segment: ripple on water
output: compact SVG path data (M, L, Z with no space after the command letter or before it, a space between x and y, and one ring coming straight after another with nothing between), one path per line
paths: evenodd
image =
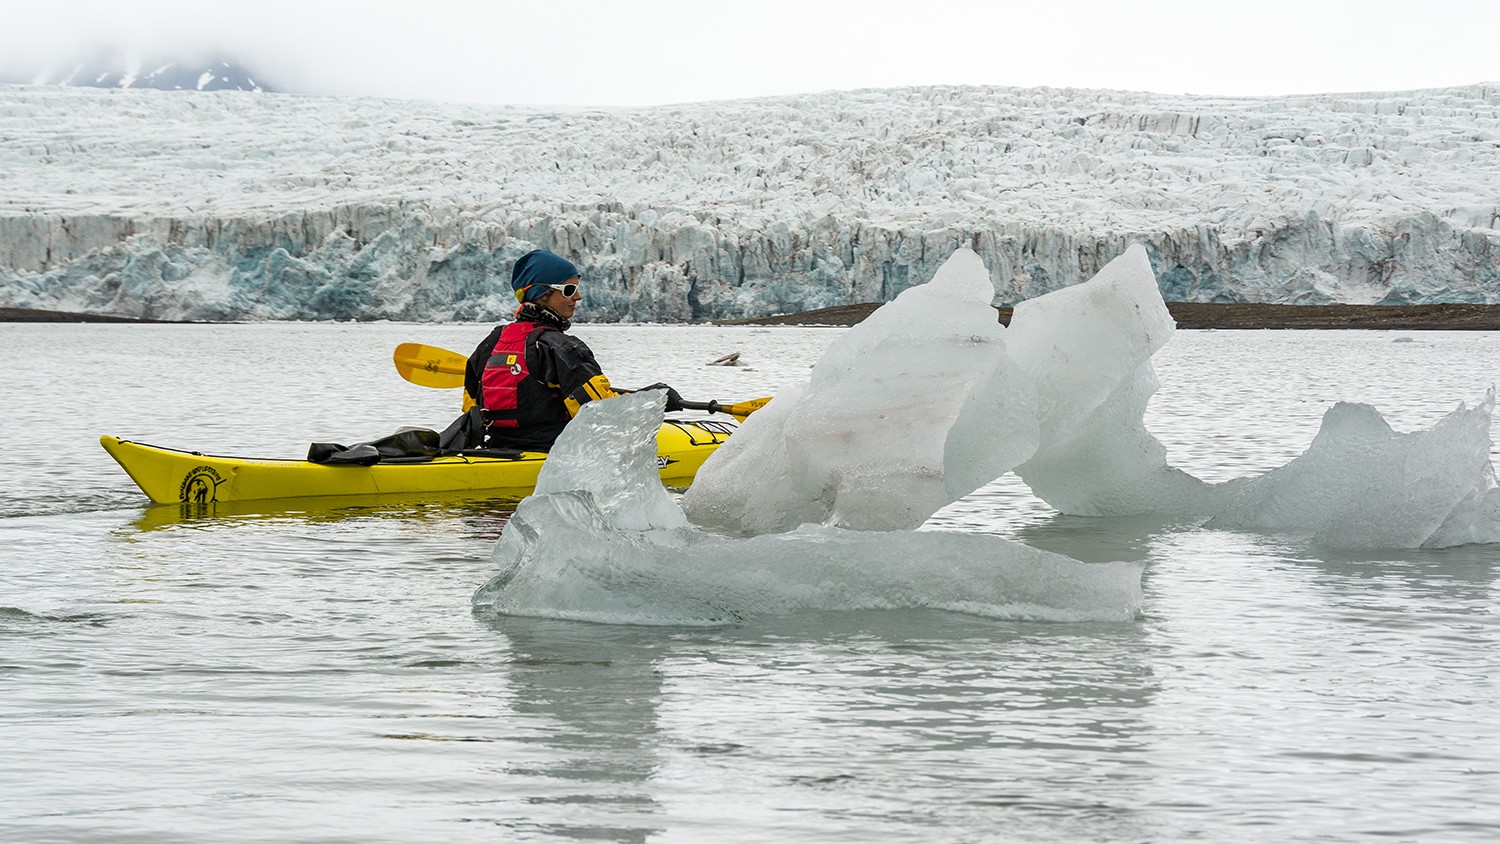
M1492 841L1500 837L1500 701L1500 563L1491 548L1334 556L1284 537L1057 516L1021 487L991 491L946 510L942 527L994 533L1089 561L1144 563L1142 617L1122 624L1037 624L918 610L791 614L720 629L639 629L474 614L469 597L494 573L489 558L504 512L424 504L337 513L220 514L205 520L158 519L97 446L97 421L21 400L0 408L9 430L57 430L46 450L7 449L0 523L1 825L7 839L482 841L517 839L1177 841L1340 840ZM57 350L10 395L39 395L100 359L122 363L97 386L118 433L230 453L295 454L309 442L451 417L452 395L414 389L387 372L395 343L426 338L454 349L478 342L487 325L61 327L44 345ZM1176 463L1211 481L1278 466L1306 448L1328 401L1372 401L1401 431L1427 425L1489 384L1500 338L1438 333L1399 345L1375 332L1180 332L1164 352L1148 423ZM715 332L711 344L759 361L749 373L701 366L692 329L590 327L627 384L665 380L702 398L766 394L804 375L818 348L817 332ZM227 341L299 360L340 360L338 371L305 370L297 391L221 352ZM165 344L206 365L172 373L181 395L132 378ZM344 401L351 377L367 388Z

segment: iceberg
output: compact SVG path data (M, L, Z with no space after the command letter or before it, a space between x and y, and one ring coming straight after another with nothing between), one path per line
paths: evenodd
M995 536L936 531L870 532L810 524L782 533L750 537L727 537L691 524L660 483L655 466L655 437L665 400L658 392L643 392L586 405L558 441L542 471L535 494L520 502L491 555L499 572L473 594L473 606L482 611L610 623L653 625L719 625L794 612L881 609L939 609L994 618L1057 621L1129 621L1137 615L1141 601L1141 565L1133 563L1088 564ZM623 455L622 461L600 460L598 454Z
M1088 282L1020 303L1007 330L988 306L988 275L978 255L964 248L954 253L929 283L906 291L829 346L804 387L779 396L711 457L682 501L691 520L720 530L748 534L786 530L808 521L877 530L915 529L940 508L1014 469L1046 502L1068 514L1089 515L1170 512L1201 506L1207 484L1166 465L1164 448L1142 425L1147 402L1156 389L1150 356L1167 342L1173 328L1143 248L1134 245Z
M1141 602L1141 564L1088 564L995 536L936 530L922 525L937 510L1011 470L1062 513L1093 516L1151 514L1202 521L1212 528L1298 534L1319 545L1342 548L1411 548L1500 541L1500 493L1489 457L1495 390L1475 407L1461 406L1427 430L1399 434L1368 404L1335 403L1306 452L1271 472L1212 485L1168 464L1164 447L1144 426L1144 411L1158 384L1150 361L1174 331L1144 250L1135 245L1087 282L1022 303L1010 328L1001 327L988 303L988 275L977 253L958 249L927 284L908 290L829 346L806 383L780 393L708 460L680 505L660 485L653 455L666 397L651 390L586 405L559 439L531 496L520 503L492 553L499 572L472 597L479 610L612 623L710 626L802 611L931 608L1009 619L1125 621L1135 617Z
M1015 471L1040 499L1068 514L1091 516L1195 512L1204 500L1206 484L1167 464L1165 447L1145 429L1143 420L1148 401L1158 388L1150 357L1167 343L1175 327L1160 294L1145 250L1137 244L1109 263L1090 281L1017 304L1007 337L1018 366L1029 376L1039 395L1038 429L1044 433L1039 449Z
M691 521L742 536L785 531L810 522L868 530L901 530L915 528L943 506L1012 470L1041 499L1065 514L1085 516L1151 515L1225 528L1298 534L1322 546L1348 548L1409 548L1495 541L1500 532L1500 495L1489 456L1494 390L1475 407L1461 406L1428 430L1397 434L1372 406L1341 403L1331 407L1307 452L1274 471L1212 485L1168 463L1165 447L1144 427L1145 410L1158 385L1151 359L1174 331L1144 249L1133 245L1087 282L1020 303L1008 329L993 324L981 290L987 276L977 255L963 248L954 254L928 285L907 291L828 347L806 384L780 395L706 462L682 503Z
M1034 389L1006 356L1005 330L990 303L993 292L978 255L962 248L950 257L929 283L909 289L830 344L805 386L778 396L714 454L684 498L683 505L693 522L729 532L752 535L788 530L808 521L865 530L914 530L940 508L1004 473L1034 452L1038 439Z
M1473 409L1462 405L1426 430L1398 434L1372 405L1340 402L1326 412L1319 431L1306 452L1281 467L1259 476L1228 481L1214 490L1218 502L1208 527L1308 534L1320 546L1344 548L1416 548L1500 541L1500 516L1494 471L1489 459L1495 392L1492 387L1482 402Z

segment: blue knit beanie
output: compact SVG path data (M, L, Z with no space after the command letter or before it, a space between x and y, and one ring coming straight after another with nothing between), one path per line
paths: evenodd
M572 263L548 250L534 250L522 256L514 265L511 284L517 300L522 302L537 300L552 291L548 284L561 284L581 274Z

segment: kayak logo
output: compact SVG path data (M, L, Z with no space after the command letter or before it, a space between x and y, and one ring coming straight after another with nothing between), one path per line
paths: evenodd
M678 461L672 459L664 455L658 455L656 458L657 467L659 470L665 468L669 465Z
M211 466L204 465L193 468L184 478L180 487L180 499L183 503L201 505L217 501L216 494L218 486L224 483L225 479Z

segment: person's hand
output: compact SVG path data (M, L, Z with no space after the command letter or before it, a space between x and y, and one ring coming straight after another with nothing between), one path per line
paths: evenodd
M679 411L683 409L681 396L677 391L666 384L661 382L642 388L644 390L665 390L667 397L665 409L668 412Z

